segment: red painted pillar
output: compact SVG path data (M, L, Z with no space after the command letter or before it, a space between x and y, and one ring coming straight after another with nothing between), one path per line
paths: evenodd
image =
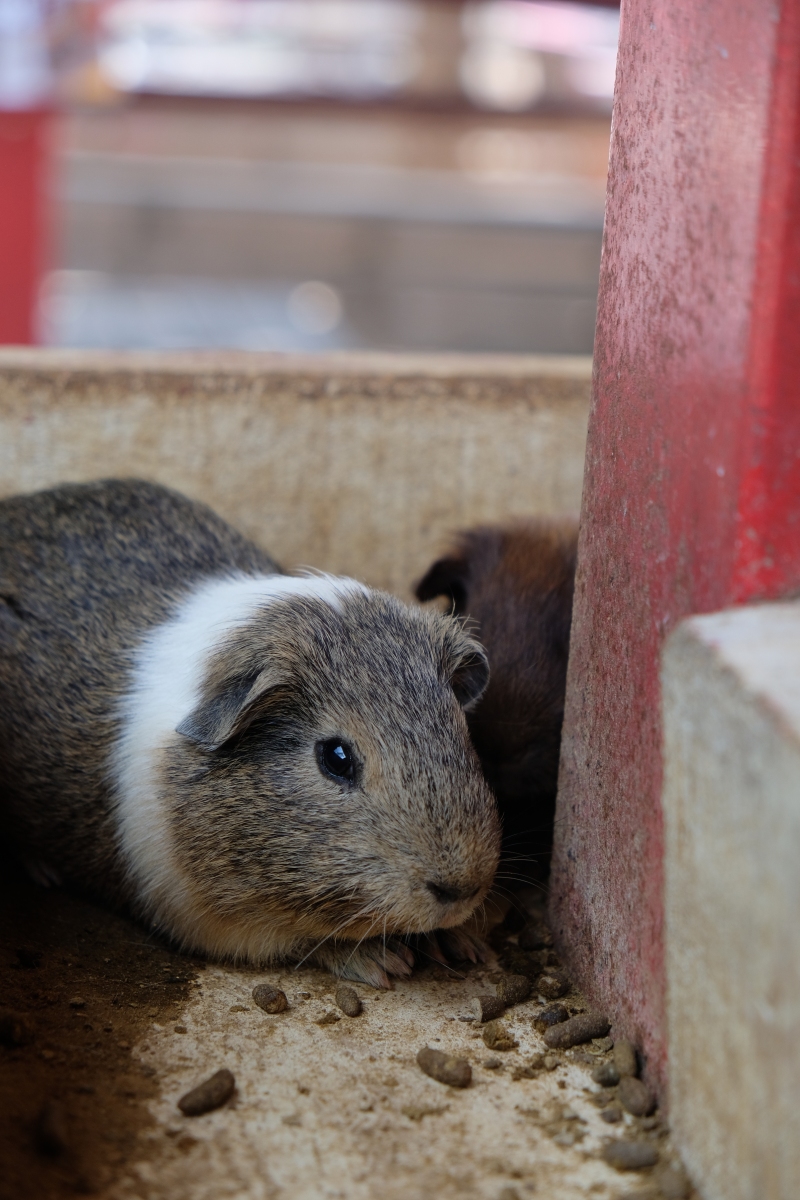
M557 939L587 991L645 1051L647 1076L663 1091L666 1082L662 888L661 741L658 670L661 641L680 617L757 597L775 597L800 588L800 0L623 0L595 358L594 392L587 455L576 597L565 722L551 904Z
M39 287L46 264L48 233L47 191L50 121L49 114L44 110L0 111L0 344L31 343L37 340L37 315Z

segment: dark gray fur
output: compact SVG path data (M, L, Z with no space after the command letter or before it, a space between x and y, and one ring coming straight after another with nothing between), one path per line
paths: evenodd
M58 864L63 880L87 892L118 900L125 894L118 853L109 814L107 765L110 748L118 730L114 714L130 677L130 653L148 629L165 620L195 581L233 571L271 573L281 570L274 561L205 507L165 488L131 480L69 485L0 502L0 751L2 808L8 830L27 855Z

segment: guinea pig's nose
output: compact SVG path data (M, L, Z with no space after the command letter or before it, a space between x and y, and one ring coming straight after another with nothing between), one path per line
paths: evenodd
M454 903L472 898L479 889L476 887L470 889L454 886L439 882L429 881L425 885L439 903L446 904Z

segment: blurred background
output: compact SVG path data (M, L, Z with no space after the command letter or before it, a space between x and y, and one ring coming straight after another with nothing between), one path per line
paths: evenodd
M304 349L381 348L412 350L588 353L592 350L619 13L613 4L518 0L0 0L0 341L83 347Z

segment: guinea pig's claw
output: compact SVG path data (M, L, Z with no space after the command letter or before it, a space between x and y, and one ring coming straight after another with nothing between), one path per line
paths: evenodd
M467 960L473 963L486 963L491 956L491 951L481 937L465 928L457 928L436 931L436 936L448 961L463 961Z
M415 941L419 954L424 958L430 959L444 966L449 966L449 961L440 947L436 932L434 932L418 935Z
M439 929L435 931L414 936L412 944L419 956L426 960L436 962L443 966L452 968L453 964L468 961L475 963L485 963L491 959L491 952L483 939L466 927Z
M404 943L393 940L384 946L382 939L376 939L377 944L374 951L376 959L383 967L386 976L392 976L400 978L408 977L412 972L415 961L413 953ZM383 986L391 987L388 978Z
M394 939L373 938L365 941L354 948L346 944L322 947L311 957L317 964L325 967L338 977L365 983L375 988L391 989L390 976L402 978L410 975L414 964L413 952L404 944Z
M392 951L403 959L409 968L409 973L415 964L415 955L409 946L404 942L392 940L391 945Z

